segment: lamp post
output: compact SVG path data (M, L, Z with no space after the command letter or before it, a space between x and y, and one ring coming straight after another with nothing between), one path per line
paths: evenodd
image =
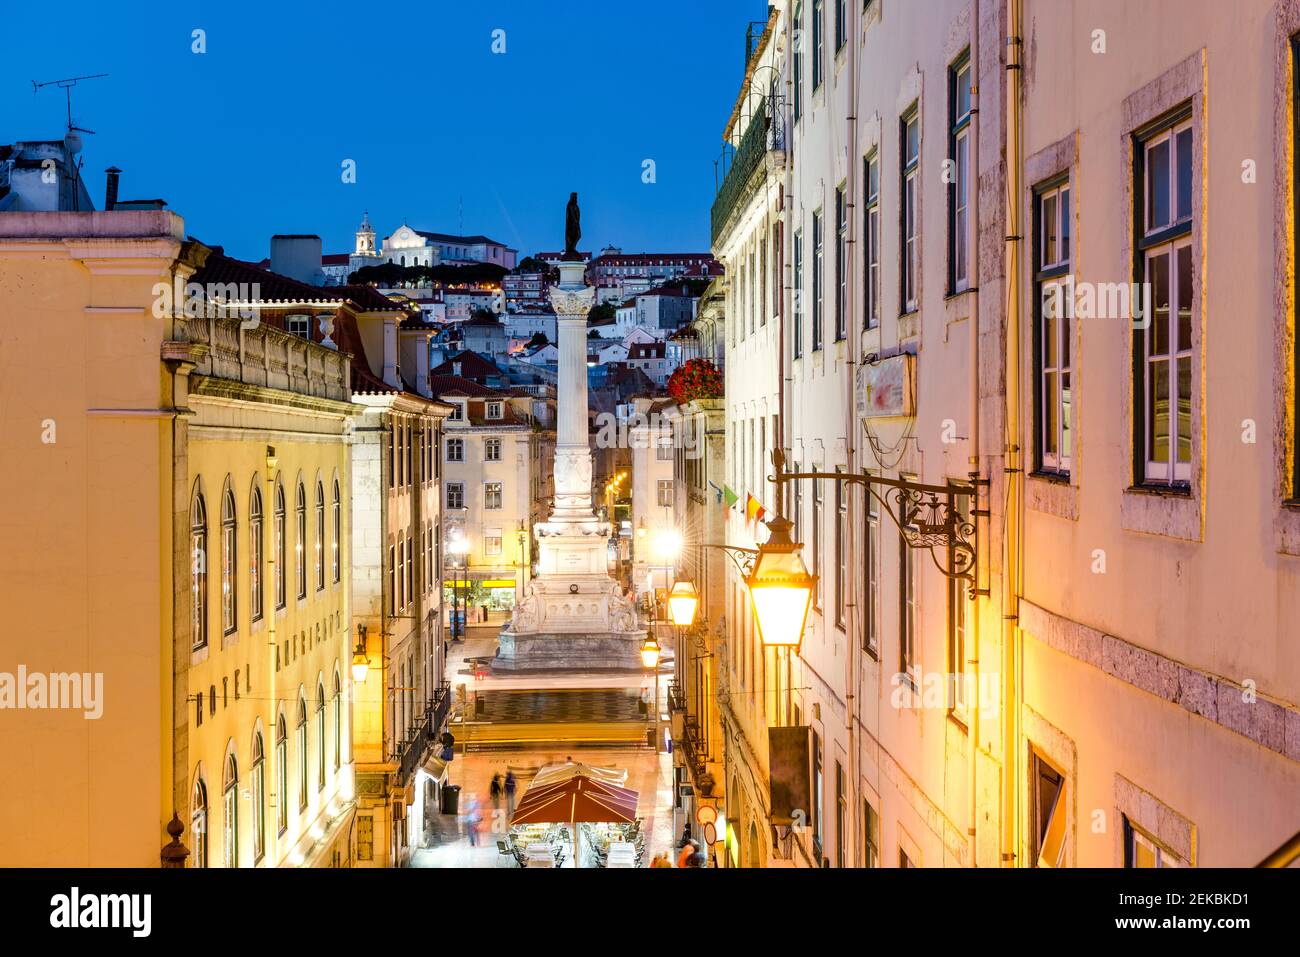
M654 691L650 710L651 742L657 753L659 749L658 745L659 697L659 662L661 650L651 629L640 651L643 666L653 671L654 677Z
M459 568L456 572L457 577L453 581L452 637L453 641L463 636L463 629L458 626L460 577L463 573L467 578L467 555L470 547L468 539L461 535L457 535L448 543L448 551L454 556L460 556Z

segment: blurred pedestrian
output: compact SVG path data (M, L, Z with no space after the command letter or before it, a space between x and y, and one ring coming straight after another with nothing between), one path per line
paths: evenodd
M660 851L654 857L650 866L652 868L672 868L672 864L669 859L667 851Z
M685 868L690 866L689 861L700 849L699 845L695 840L691 839L684 844L676 862L677 868Z
M508 769L504 781L504 790L506 798L507 808L507 818L512 817L515 809L517 782L512 770Z
M499 810L503 793L503 787L500 773L494 773L493 777L490 784L489 792L492 805L495 810Z
M480 820L479 803L476 797L471 793L467 798L465 813L466 830L470 846L478 847L478 829Z

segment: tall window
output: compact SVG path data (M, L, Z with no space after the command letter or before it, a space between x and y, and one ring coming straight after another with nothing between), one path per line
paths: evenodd
M262 497L259 489L254 485L250 499L250 547L249 552L250 560L249 571L250 593L250 617L252 621L259 621L263 616L263 587L262 568L264 560L264 538Z
M413 541L412 537L409 533L406 537L406 574L405 585L406 599L408 606L413 599L415 591L414 585L415 581L414 573L415 563L415 554L413 548Z
M286 504L283 486L277 482L275 494L274 531L275 538L273 559L275 564L274 577L276 608L284 608L286 604Z
M208 639L207 587L207 529L206 508L202 494L196 491L191 506L191 533L190 546L192 609L192 645L194 649L206 647Z
M501 461L502 445L502 440L499 438L486 438L484 446L484 455L485 461L494 462Z
M251 761L254 864L259 863L265 855L265 827L266 793L264 743L262 733L259 731L254 734Z
M464 508L464 484L460 482L448 482L446 485L446 507L450 509L457 509Z
M880 826L879 815L869 801L863 800L863 828L864 856L863 865L867 868L878 868L880 864Z
M191 828L193 851L190 861L191 867L204 868L208 867L208 802L206 785L200 777L195 783L191 804Z
M398 590L398 575L397 554L395 546L390 544L388 550L388 591L390 612L396 612L401 606Z
M323 482L318 481L316 485L314 557L315 567L316 590L323 590L325 586L325 575L324 550L326 533L325 502Z
M875 328L879 322L880 297L879 282L879 164L878 153L873 150L864 161L864 180L865 202L863 221L863 268L864 298L863 323L865 329Z
M502 505L502 483L498 482L488 482L484 484L484 508L491 510L501 509Z
M1141 408L1141 418L1134 430L1140 451L1138 476L1147 484L1187 485L1191 476L1191 413L1193 397L1192 340L1193 264L1192 259L1192 127L1189 119L1182 119L1153 132L1139 141L1141 203L1135 205L1142 211L1138 242L1143 279L1150 291L1151 315L1141 317L1147 328L1135 330L1135 348L1140 350L1141 362L1135 364L1137 375L1135 408Z
M446 440L446 460L449 462L462 462L464 459L464 440L460 438L450 438Z
M837 55L843 48L847 41L847 0L834 0L834 36L835 48Z
M657 505L661 507L672 507L674 503L674 480L657 480Z
M342 734L343 718L341 692L341 683L339 675L335 673L333 683L334 745L334 768L336 772L340 769L342 752Z
M821 86L824 75L824 0L812 0L812 88L814 92Z
M333 533L331 547L332 579L337 585L341 580L341 535L342 531L340 483L336 478L333 483L332 517Z
M1037 313L1035 344L1037 407L1038 467L1040 471L1066 475L1070 471L1072 456L1072 412L1071 353L1073 316L1072 287L1068 282L1071 265L1070 219L1071 215L1070 187L1068 181L1042 190L1035 196Z
M969 287L969 251L970 241L969 202L971 171L971 159L969 145L971 115L971 64L967 52L949 69L949 158L952 162L949 185L949 244L949 290L953 292L963 291Z
M296 569L297 595L298 599L305 599L307 592L306 551L307 543L307 519L306 514L307 506L305 488L299 481L296 496L296 543L295 547Z
M864 490L866 506L866 524L864 530L864 553L863 570L864 574L863 645L865 650L874 657L879 657L880 568L880 520L879 501L868 491Z
M317 733L318 737L318 765L317 786L318 792L323 791L326 783L327 756L326 713L326 702L324 685L318 683Z
M816 351L822 347L824 305L824 275L823 266L824 260L822 210L818 209L813 214L812 224L813 236L813 261L812 265L813 277L811 332L811 350Z
M276 783L277 833L282 834L287 830L288 818L288 804L287 789L288 773L287 730L286 721L283 715L279 715L277 720L276 733Z
M802 116L803 96L803 2L797 2L794 9L793 61L794 111L794 122L798 123Z
M824 795L822 741L818 732L812 731L812 778L813 786L811 819L814 852L819 864L824 844Z
M919 249L917 243L917 200L919 153L919 126L917 109L913 108L901 121L900 137L901 169L901 188L900 227L902 256L901 267L901 291L902 313L909 313L917 309L917 278Z
M834 484L835 506L835 539L834 543L835 555L835 609L836 623L840 628L844 628L848 580L848 544L847 537L849 533L848 500L845 483L837 480ZM836 472L843 472L841 468L837 467Z
M236 756L231 753L226 756L223 785L223 865L228 868L239 867L238 846L238 774Z
M841 341L846 337L848 320L847 311L848 256L847 252L848 230L847 209L845 185L836 188L835 203L836 229L836 288L835 341Z
M296 744L298 760L299 811L303 811L307 807L308 797L308 762L307 739L307 711L305 698L300 695L298 703L296 734Z
M802 230L797 230L793 236L793 268L794 276L792 354L793 358L801 358L803 351L803 239Z
M821 479L812 479L811 515L810 519L812 543L811 553L812 563L812 574L817 576L813 598L813 604L816 608L821 609L822 585L821 571L822 567L822 527L823 505L823 484Z
M949 672L952 676L948 707L960 715L966 712L967 701L965 676L966 671L968 623L972 610L969 595L969 582L956 578L948 578L949 596L948 644L949 662ZM973 522L976 518L971 514L972 501L970 496L962 495L955 498L954 507L960 517L958 521L968 520Z
M836 803L836 846L835 853L836 867L843 869L846 865L847 797L842 763L837 759L835 763Z
M237 532L236 507L233 491L227 487L222 497L221 582L222 617L223 634L228 635L235 631L237 626L236 574L237 548L236 536Z
M899 538L900 588L900 659L899 672L905 674L911 674L916 663L917 603L917 575L916 550L910 547L905 536L900 531ZM906 506L900 504L899 513L900 526L907 523Z
M1030 859L1035 867L1059 868L1062 863L1068 833L1066 828L1065 777L1035 750L1030 752L1031 797L1030 804L1032 849Z

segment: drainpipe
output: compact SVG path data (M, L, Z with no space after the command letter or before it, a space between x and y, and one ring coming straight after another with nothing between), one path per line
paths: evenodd
M1022 557L1019 545L1022 473L1021 469L1020 378L1020 220L1019 209L1021 169L1020 121L1022 0L1007 0L1006 166L1005 217L1006 334L1005 447L1004 558L1002 580L1002 686L1003 780L1001 817L1001 855L1003 867L1017 866L1017 839L1019 815L1018 684L1017 678L1018 604Z
M858 130L856 112L858 105L858 37L856 27L861 5L848 3L846 31L849 38L847 72L849 79L846 140L847 144L845 200L846 234L845 264L848 275L844 307L846 368L845 381L845 400L846 474L854 474L857 470L855 395L856 351L853 344L861 340L853 321L857 284L853 266L856 262L855 216L856 176L858 165ZM856 563L846 562L846 572L842 582L848 593L844 606L846 637L845 673L845 714L851 794L859 779L859 750L856 732L858 699L859 644L856 639L858 590L858 576L848 574L847 569L857 567ZM853 537L850 527L842 529L846 547L850 545ZM846 822L856 820L860 799L846 817ZM853 486L845 485L840 494L851 495ZM844 835L837 835L841 847L846 845ZM850 864L856 855L855 849L848 854ZM860 847L863 842L854 840L852 848Z
M969 204L974 239L968 242L968 261L967 274L970 278L969 351L969 474L973 485L971 523L976 529L976 553L973 564L974 586L978 586L979 546L978 526L980 461L979 372L979 276L980 205L979 201L980 139L980 0L971 0L971 40L970 143L971 156L967 184L973 184ZM980 688L979 673L979 641L980 609L979 598L975 597L972 604L966 647L967 673L970 677L968 729L968 851L970 866L977 867L977 753L979 745Z

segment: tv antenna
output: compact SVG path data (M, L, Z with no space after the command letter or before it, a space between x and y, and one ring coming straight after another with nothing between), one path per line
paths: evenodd
M40 88L53 85L64 89L67 106L67 122L68 132L75 131L94 134L93 130L80 127L74 125L71 112L71 90L79 81L106 77L110 74L95 74L42 82L32 81L34 95Z

